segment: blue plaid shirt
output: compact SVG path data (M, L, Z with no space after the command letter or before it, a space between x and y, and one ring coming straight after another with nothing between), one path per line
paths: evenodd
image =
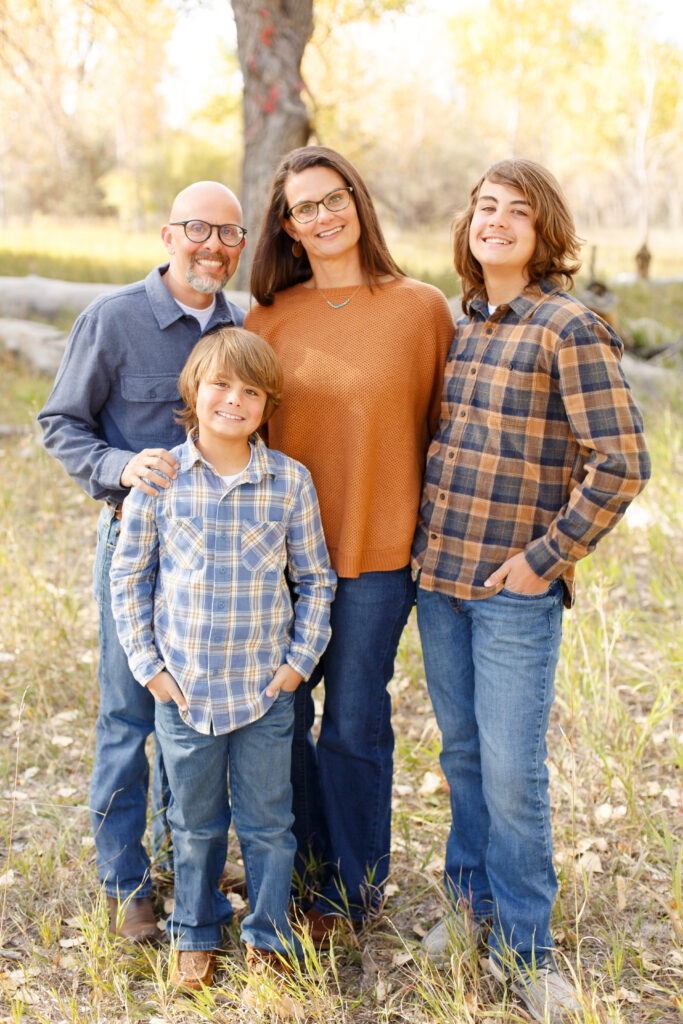
M255 439L250 464L229 487L203 458L190 438L172 451L180 465L177 478L155 498L133 489L124 504L121 531L111 569L112 606L119 636L135 678L144 685L164 669L173 676L189 704L183 720L200 733L227 733L261 717L275 700L264 694L277 669L286 662L305 679L311 674L330 638L329 613L336 582L327 553L315 491L307 468ZM297 600L293 606L285 570Z

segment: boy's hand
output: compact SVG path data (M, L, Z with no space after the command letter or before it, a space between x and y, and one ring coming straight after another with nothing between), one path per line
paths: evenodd
M146 684L148 689L159 702L167 703L172 699L181 711L186 711L188 707L187 703L179 687L171 675L167 671L162 671Z
M271 682L265 691L267 696L271 697L276 695L280 689L286 692L292 692L296 690L302 680L303 677L285 663L276 672Z
M159 493L156 487L169 488L169 479L175 479L179 465L175 458L167 450L160 448L143 450L131 458L121 473L120 482L123 487L135 487L149 495L155 496Z
M484 587L494 587L503 580L505 588L519 594L539 594L547 590L550 583L536 574L529 565L523 552L519 552L504 562L484 583Z

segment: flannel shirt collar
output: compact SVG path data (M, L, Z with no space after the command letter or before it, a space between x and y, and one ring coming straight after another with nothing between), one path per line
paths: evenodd
M154 268L145 279L145 288L149 302L160 329L164 330L186 315L171 294L163 280L163 276L169 268L169 264L165 263ZM216 322L223 323L232 323L233 319L225 297L222 292L217 292L216 297L216 305L211 318L210 325Z
M508 303L504 304L510 308L518 318L520 322L531 318L544 300L550 295L561 291L560 286L549 279L544 279L538 284L531 286ZM485 295L481 295L474 298L469 305L470 315L477 314L484 319L489 319L488 301Z
M258 483L267 476L277 477L278 469L270 452L259 435L255 433L249 438L252 449L252 456L249 464L244 470L245 482ZM215 472L214 468L203 457L195 445L194 440L197 436L196 427L187 437L186 442L182 445L177 454L181 472L188 470L198 462Z

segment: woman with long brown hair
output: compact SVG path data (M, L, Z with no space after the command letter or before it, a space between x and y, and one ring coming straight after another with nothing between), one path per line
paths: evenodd
M301 867L310 862L310 851L325 868L306 912L313 936L320 942L343 915L358 923L381 904L389 864L393 741L389 684L400 637L415 598L409 560L427 447L439 421L442 372L453 331L453 320L445 297L435 288L407 277L390 255L368 189L354 165L333 150L316 146L294 150L283 159L275 174L265 220L254 259L251 286L258 304L247 314L247 325L270 342L284 366L283 404L269 423L269 444L308 466L318 493L327 544L339 581L332 613L332 638L317 671L298 693L300 716L293 752L294 813ZM314 745L310 731L314 715L312 690L324 677L325 699L319 741Z

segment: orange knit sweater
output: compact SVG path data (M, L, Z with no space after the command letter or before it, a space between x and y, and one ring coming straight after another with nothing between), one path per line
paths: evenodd
M357 577L361 572L396 569L408 564L416 521L427 446L438 425L443 369L454 330L450 309L440 290L407 277L373 287L315 290L298 285L276 294L272 307L253 306L244 325L267 339L278 354L284 369L283 403L268 423L269 445L304 464L310 471L319 497L323 526L333 566L341 577ZM348 304L334 310L326 302L341 303L351 296Z

